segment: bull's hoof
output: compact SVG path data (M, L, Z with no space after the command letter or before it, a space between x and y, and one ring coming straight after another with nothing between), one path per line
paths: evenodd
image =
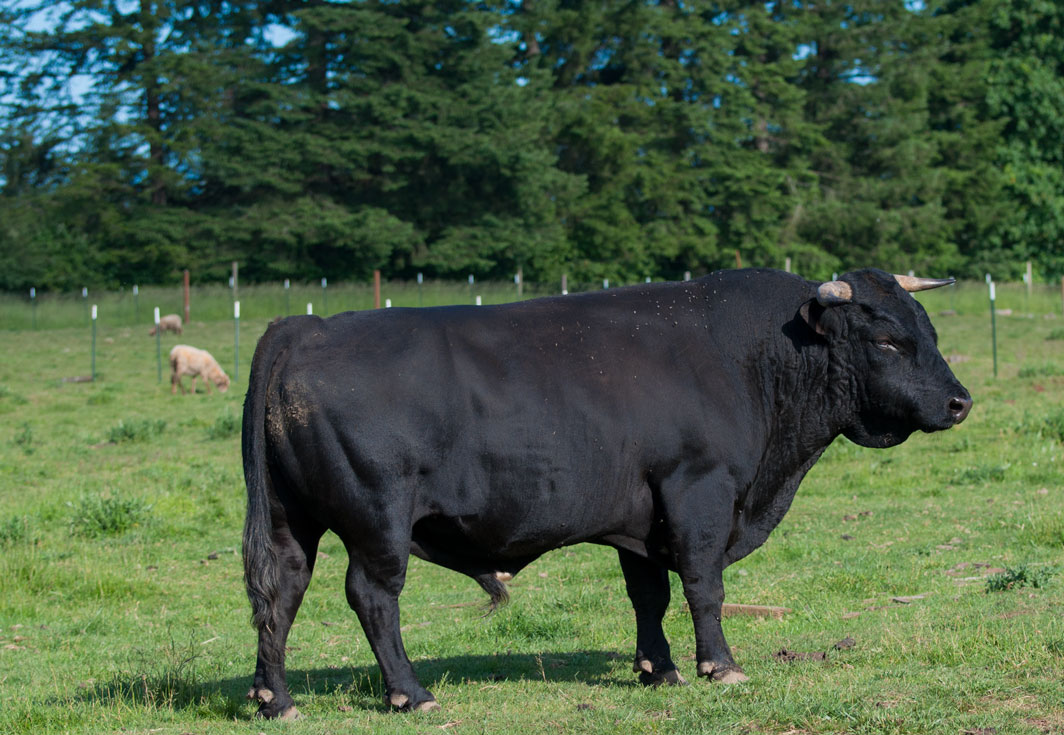
M739 669L727 669L722 672L716 673L712 677L714 681L724 684L734 684L748 681L749 677Z
M290 700L278 699L272 690L262 687L252 687L247 694L247 699L260 702L260 706L255 716L258 718L267 719L296 720L302 716Z
M687 681L679 673L675 668L656 670L652 663L647 658L636 658L632 669L639 674L639 680L642 685L650 687L656 687L663 684L672 685L687 685Z
M734 664L722 665L709 661L704 661L699 663L698 668L698 675L701 677L707 677L716 682L724 684L733 684L748 681L749 677L742 672L741 668Z
M283 712L281 714L277 719L288 721L302 719L302 715L295 706L290 706Z
M642 685L649 687L657 687L663 684L675 686L686 686L688 683L684 677L675 669L663 672L640 672L639 680Z
M423 712L435 711L442 708L432 696L419 702L413 702L408 695L400 692L395 692L386 696L386 703L397 711L408 712L414 711Z

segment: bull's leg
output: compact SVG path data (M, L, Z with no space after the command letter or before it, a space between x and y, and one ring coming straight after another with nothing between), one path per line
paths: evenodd
M256 716L267 718L293 719L299 716L286 684L285 661L285 646L290 629L311 578L318 545L322 532L317 530L303 529L294 530L287 525L273 528L273 547L277 558L278 570L274 599L268 601L273 615L259 626L257 663L253 686L246 696L261 703Z
M666 508L671 550L691 613L696 642L697 674L724 683L735 683L749 679L735 662L724 635L721 623L722 608L725 596L722 576L728 540L732 529L732 511L735 496L734 483L728 473L718 469L693 483L687 482L680 488L663 488L663 497L675 499L675 504Z
M632 602L636 614L637 638L634 671L638 672L641 683L650 686L687 683L679 673L671 658L670 648L662 629L661 623L670 600L670 589L667 570L659 565L624 549L619 549L618 553L628 595Z
M697 669L697 674L724 683L736 683L749 679L735 662L724 635L721 623L721 612L724 600L724 590L722 578L723 564L723 550L711 557L694 558L690 563L681 563L680 574L691 613L695 632Z
M356 552L352 552L346 582L346 590L349 603L357 614L381 670L386 688L385 703L399 710L431 710L439 707L433 695L419 684L401 639L398 597L404 584L408 553L381 555L375 554L369 563Z

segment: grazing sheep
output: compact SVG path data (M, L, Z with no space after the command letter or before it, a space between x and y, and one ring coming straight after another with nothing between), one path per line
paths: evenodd
M149 336L155 336L157 329L163 331L172 331L179 335L182 334L182 318L177 314L168 314L160 318L159 323L156 328L154 325L149 332Z
M220 392L225 392L230 384L230 379L211 355L206 351L186 345L177 345L170 351L171 379L171 393L175 394L179 386L183 395L186 391L180 379L186 375L192 376L192 383L191 392L195 393L197 377L203 377L207 387L207 392L211 393L211 382L215 384Z

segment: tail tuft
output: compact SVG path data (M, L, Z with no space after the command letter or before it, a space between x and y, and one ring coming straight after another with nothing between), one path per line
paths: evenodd
M509 602L509 594L507 586L493 574L482 574L475 577L476 581L489 596L490 600L485 616L493 614L499 607Z

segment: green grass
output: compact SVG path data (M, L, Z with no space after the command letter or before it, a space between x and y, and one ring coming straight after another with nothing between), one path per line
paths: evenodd
M7 733L549 733L960 733L979 730L1032 735L1064 730L1064 482L1064 377L1038 366L1064 365L1064 341L1051 338L1059 319L998 316L999 378L992 377L988 307L973 289L948 317L949 294L923 293L954 370L976 399L969 421L947 433L915 436L898 448L879 452L839 440L811 471L786 518L762 548L724 573L729 601L789 607L782 621L727 617L724 630L751 683L726 688L695 680L691 623L676 579L665 627L688 687L643 690L631 670L635 625L615 555L607 548L585 545L549 553L513 580L509 605L483 618L484 594L467 578L413 559L402 603L404 638L420 677L444 706L437 714L397 715L384 710L379 669L343 593L345 553L337 538L326 535L313 581L289 640L288 677L304 722L253 722L254 707L243 698L251 682L255 650L239 555L244 503L238 426L252 345L274 313L267 309L242 310L239 370L227 394L171 395L165 370L157 377L156 346L145 325L100 324L96 383L63 382L89 373L89 330L82 326L0 331L0 732ZM182 336L162 335L162 353L180 341L210 350L232 376L235 358L232 322L222 313L214 320L194 318ZM772 655L781 649L827 653L826 661L781 662ZM831 646L849 635L856 645L843 651ZM999 302L1016 295L1000 287Z

